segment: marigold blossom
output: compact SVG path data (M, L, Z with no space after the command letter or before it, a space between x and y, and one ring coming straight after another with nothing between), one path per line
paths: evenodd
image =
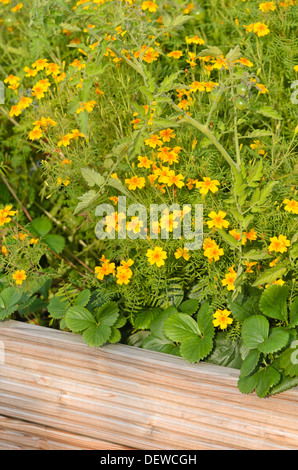
M151 249L148 250L146 254L147 258L148 258L148 262L152 265L156 264L157 267L160 267L164 265L165 263L165 261L163 260L167 259L167 253L160 247L155 247L153 250Z
M18 285L22 285L23 281L26 280L27 276L25 270L18 270L14 272L12 276L15 281L16 284Z
M222 310L218 309L213 315L214 318L213 323L214 326L217 327L219 326L222 329L226 329L228 325L232 324L233 320L233 319L228 316L231 314L231 311L230 311L226 309Z

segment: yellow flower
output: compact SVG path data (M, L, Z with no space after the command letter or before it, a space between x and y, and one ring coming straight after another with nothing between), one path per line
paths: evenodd
M226 309L222 310L218 309L213 315L213 316L215 319L214 321L213 319L213 324L216 328L218 326L222 329L226 329L228 325L232 324L233 320L233 319L228 316L231 314L231 311L230 311Z
M154 2L149 0L150 1L144 1L141 6L142 10L144 10L144 11L148 9L149 12L155 12L159 9L158 5Z
M298 72L298 65L295 65L293 68L295 72Z
M3 245L2 244L1 250L2 254L6 256L8 253L8 252L7 248Z
M23 70L26 72L26 77L35 77L37 75L38 71L38 70L31 69L27 66L25 66Z
M75 139L79 137L83 137L86 138L85 134L81 132L77 129L73 129L75 130L71 130L69 134L71 137L71 138Z
M50 63L46 65L46 75L50 75L50 73L53 77L57 77L61 72L60 66L58 64L54 63Z
M32 64L32 67L38 71L44 70L47 65L48 61L48 59L38 59L37 61Z
M41 128L39 126L35 126L33 130L29 132L28 138L31 140L39 139L44 136L43 135Z
M178 50L174 50L176 51L173 51L167 54L168 57L172 57L176 59L182 58L181 57L183 54L183 52Z
M224 227L225 228L227 228L229 226L229 222L227 220L223 220L226 215L226 213L222 211L219 211L217 214L214 210L207 215L212 219L211 221L207 221L207 224L209 228L215 227L221 229Z
M257 264L257 262L251 262L245 261L245 264L247 268L246 271L248 273L253 273L253 271L251 269L253 266Z
M9 116L13 117L14 116L19 116L21 114L22 110L22 108L20 106L16 105L12 105L9 113Z
M224 253L223 249L218 246L215 241L210 241L208 244L208 238L205 242L204 246L203 244L204 250L204 256L206 256L207 257L209 262L216 261L217 261L221 258L219 257L224 255Z
M182 257L187 261L190 259L189 249L185 248L179 247L174 254L175 258L178 259Z
M117 275L116 273L117 280L117 284L121 285L123 284L127 285L130 281L131 275L132 277L132 272L130 269L128 270L120 266L121 267L117 267Z
M234 269L234 266L233 266L228 269L228 273L226 273L225 278L221 281L223 286L226 286L229 291L235 289L234 283L236 279L237 275L237 274Z
M157 145L160 146L162 145L162 141L161 141L159 136L155 134L152 134L150 137L150 138L145 139L145 144L155 149Z
M131 190L142 189L145 185L145 178L143 177L139 177L136 175L129 179L125 179L125 184L129 185L128 186L128 189Z
M13 272L13 276L12 276L15 281L16 284L21 285L22 285L23 281L27 278L25 270L17 270L14 274Z
M159 135L163 142L170 142L171 137L172 138L174 139L176 135L172 129L168 128L169 129L164 129L159 132Z
M79 107L77 108L76 113L78 114L84 111L85 110L89 113L93 111L95 104L96 106L96 101L92 100L93 101L85 102L81 102Z
M153 162L154 161L150 160L147 156L138 156L138 158L139 162L137 166L141 168L144 168L149 169Z
M174 171L172 170L170 170L167 177L163 178L163 182L169 186L170 188L173 184L174 185L179 188L181 188L186 184L182 181L184 178L185 177L181 174L176 175Z
M283 204L286 204L284 208L285 211L291 212L295 214L298 214L298 201L297 201L293 199L289 200L290 199L285 199L283 202Z
M46 95L43 93L47 92L49 87L50 87L50 83L48 79L43 79L45 80L39 80L32 88L32 93L31 91L32 96L34 96L38 99L40 99L44 97Z
M191 91L192 90L194 92L198 91L202 92L205 91L205 87L204 82L201 82L195 81L190 84Z
M15 215L16 213L16 211L11 211L12 206L6 206L4 209L0 210L0 226L5 225L3 224L8 223L11 221L11 217Z
M220 185L219 181L217 180L211 180L211 178L207 177L203 177L203 181L199 182L196 183L196 188L201 188L200 191L201 194L205 195L207 194L209 190L213 193L217 192L218 190L217 186Z
M70 62L70 66L78 68L78 70L81 70L85 68L86 66L86 64L82 63L79 59L75 59L71 64Z
M253 32L259 36L257 37L261 37L269 34L270 32L270 31L267 25L263 23L259 22L258 22L256 23L255 23L253 28Z
M11 73L5 80L4 78L4 82L5 84L9 83L8 84L13 86L17 84L19 84L19 82L21 79L20 77L12 75Z
M250 68L253 67L253 63L247 59L245 58L241 58L237 60L236 59L235 63L239 63Z
M114 277L115 273L115 263L110 263L110 260L105 258L105 256L103 255L100 260L102 264L100 265L102 266L96 266L94 271L97 275L97 279L103 280L104 276L107 275L112 274Z
M290 245L290 241L283 235L279 235L278 238L275 236L271 238L270 237L270 242L271 242L268 248L269 252L273 251L283 253L287 251L287 247L291 246Z
M266 13L270 11L274 11L276 9L276 5L275 7L274 2L263 2L259 4L259 9L264 13Z
M157 267L160 267L164 265L165 263L165 261L164 261L167 257L167 253L164 251L163 251L161 247L155 247L154 250L150 249L147 251L146 256L148 257L148 261L151 265L156 264Z
M187 44L196 44L201 45L205 44L205 41L201 38L196 35L192 37L186 37L185 40Z
M61 140L57 143L58 147L61 147L63 145L65 147L69 145L70 145L70 141L72 138L72 134L70 133L67 134L61 137Z
M270 267L274 267L277 263L279 261L279 257L278 257L271 262L269 264Z

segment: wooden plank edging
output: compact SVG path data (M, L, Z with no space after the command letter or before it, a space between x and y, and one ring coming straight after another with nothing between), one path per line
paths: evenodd
M4 360L0 367L0 449L7 448L76 449L125 449L162 450L239 449L298 450L298 388L264 399L258 398L255 394L243 395L237 389L238 370L205 363L189 364L182 358L120 344L91 348L85 344L81 336L70 333L14 321L0 322L0 339Z

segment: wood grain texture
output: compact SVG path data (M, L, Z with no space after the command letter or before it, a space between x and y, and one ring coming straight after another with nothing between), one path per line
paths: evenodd
M262 400L254 394L244 395L238 391L237 382L239 374L237 370L204 363L190 364L181 358L119 344L96 348L86 346L81 336L74 334L14 321L0 322L0 344L4 352L0 366L0 450L46 449L127 450L131 449L152 450L224 450L228 449L251 450L298 450L298 388L277 395Z

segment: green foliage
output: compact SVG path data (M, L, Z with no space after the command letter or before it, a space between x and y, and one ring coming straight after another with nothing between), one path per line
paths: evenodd
M296 6L276 4L275 10L264 13L253 0L228 2L209 0L193 6L180 1L157 2L157 12L142 9L142 2L81 2L36 0L25 4L20 11L13 11L10 4L0 4L1 81L5 81L5 103L0 105L0 321L10 318L73 332L80 335L92 348L119 342L181 357L193 363L203 361L240 369L239 388L243 393L255 392L261 397L280 392L297 385L297 339L298 317L297 277L297 107L292 98L297 62ZM149 218L151 204L203 205L204 246L179 256L188 241L185 233L177 239L169 229L167 238L153 238L148 228L144 238L128 236L132 215L125 220L127 239L96 238L100 210L96 207L102 203L114 206L119 230L119 196L125 196L127 205L142 204ZM159 247L166 253L165 264L160 266L148 262L148 250ZM265 22L271 32L261 37L248 26ZM181 177L182 187L158 173L165 168ZM222 211L227 225L211 224L210 214ZM206 247L211 240L223 253L213 258ZM205 178L219 182L215 190L202 190ZM145 187L133 187L129 182L134 175L144 179ZM41 97L33 89L40 82L49 83ZM122 282L119 275L124 265L129 278ZM171 130L174 137L164 138L161 132ZM181 51L181 58L171 57L172 51ZM153 136L158 136L159 144L148 143ZM20 102L27 99L27 105L20 110ZM142 156L150 162L147 166L141 163Z

